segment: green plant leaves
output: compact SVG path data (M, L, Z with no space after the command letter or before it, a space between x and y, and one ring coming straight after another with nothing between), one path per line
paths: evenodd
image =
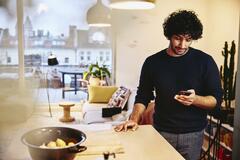
M107 67L104 65L100 67L98 64L98 63L94 64L91 64L89 67L88 71L84 72L83 75L83 79L87 80L89 77L90 76L91 76L102 79L107 76L110 77L111 75L111 74Z
M231 47L229 51L228 46L228 44L229 43L225 42L222 54L224 57L224 63L220 68L220 76L222 80L222 84L224 92L223 98L225 102L225 106L226 108L230 108L231 106L231 101L235 99L236 83L236 74L234 66L235 58L235 53L236 51L235 46L236 48L234 41L232 41Z

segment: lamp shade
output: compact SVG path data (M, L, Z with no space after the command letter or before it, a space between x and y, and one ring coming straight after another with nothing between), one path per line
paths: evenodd
M107 27L111 26L110 19L111 18L110 13L110 8L107 7L102 4L101 0L97 0L97 3L88 10L87 15L87 21L89 25L90 26L103 27Z
M138 9L151 9L155 7L155 1L157 0L110 0L110 7L114 9L127 9L131 10Z
M51 54L48 58L48 65L51 66L58 65L58 61L55 55Z

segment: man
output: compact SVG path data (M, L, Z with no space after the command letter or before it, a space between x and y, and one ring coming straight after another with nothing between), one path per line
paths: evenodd
M147 58L144 63L142 68L139 85L135 101L134 108L129 120L123 124L119 125L114 129L117 131L125 131L130 127L134 130L136 130L142 115L150 100L155 99L155 112L153 116L153 126L186 160L199 160L201 148L203 141L203 131L207 123L206 115L208 111L220 106L222 97L222 92L219 72L216 64L211 56L199 50L190 47L192 41L201 38L203 27L201 22L193 11L181 10L180 11L174 12L166 19L163 25L164 34L169 41L169 47ZM153 96L153 90L156 93L156 97ZM178 92L180 91L188 91L186 92Z

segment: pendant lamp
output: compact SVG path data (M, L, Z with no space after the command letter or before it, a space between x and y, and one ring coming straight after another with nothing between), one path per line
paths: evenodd
M110 0L110 7L114 9L127 9L131 10L142 9L151 9L155 7L155 1L157 0Z
M55 55L51 54L50 55L48 58L48 65L51 66L58 65L58 61Z
M97 3L88 10L87 15L87 21L89 25L89 26L102 27L107 27L111 26L110 19L111 18L110 13L110 8L107 7L103 5L104 4L100 1L102 0L97 0Z

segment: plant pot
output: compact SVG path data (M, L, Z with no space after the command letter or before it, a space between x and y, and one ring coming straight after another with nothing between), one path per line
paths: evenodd
M100 84L100 78L94 77L91 76L89 79L89 84L93 86L99 86Z

